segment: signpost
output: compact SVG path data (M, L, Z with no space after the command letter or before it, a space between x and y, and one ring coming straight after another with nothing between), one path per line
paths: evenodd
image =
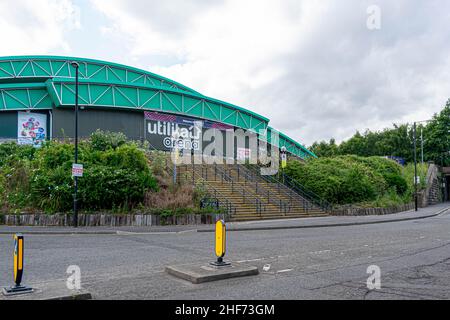
M84 172L84 168L82 164L73 164L72 167L72 177L82 177Z

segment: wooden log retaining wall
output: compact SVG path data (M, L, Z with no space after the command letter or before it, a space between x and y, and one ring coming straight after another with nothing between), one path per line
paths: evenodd
M133 226L149 226L172 225L190 225L213 224L219 219L226 219L225 215L221 214L199 215L185 215L164 217L156 215L136 214L123 215L101 214L79 214L78 221L80 227L90 227L103 226L110 227ZM19 226L71 226L72 214L57 214L53 215L39 214L15 214L11 215L0 215L0 225Z

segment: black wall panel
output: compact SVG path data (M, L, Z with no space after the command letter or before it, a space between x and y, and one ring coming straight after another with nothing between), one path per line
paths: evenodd
M0 139L13 139L17 138L17 126L18 116L16 111L4 111L0 112Z
M18 111L0 111L0 139L17 139L18 131ZM39 113L47 115L47 132L50 133L50 124L51 126L49 112L46 110L32 110L32 113ZM46 137L49 137L48 133Z
M90 134L98 129L124 133L129 139L138 140L144 139L144 112L114 110L90 109L79 110L79 137L89 137ZM75 127L74 121L75 121L73 109L67 109L55 108L53 111L53 138L60 138L67 137L71 138L74 137Z

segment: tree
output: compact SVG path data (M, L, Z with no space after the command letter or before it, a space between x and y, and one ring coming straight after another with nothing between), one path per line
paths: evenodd
M409 124L393 124L393 128L387 128L381 131L374 131L366 130L362 135L358 130L354 136L338 145L331 139L329 143L323 141L312 145L311 149L318 157L334 157L340 155L354 155L367 157L374 156L394 156L403 158L407 162L413 162L413 126ZM438 164L450 166L450 98L441 112L434 115L432 120L428 124L419 123L417 127L417 134L416 138L418 159L420 159L421 148L420 133L423 129L424 145L424 161L433 161Z
M435 114L432 119L424 129L424 136L425 140L424 145L424 156L427 161L433 161L437 164L448 166L450 163L450 157L449 153L450 149L450 141L449 137L450 125L450 98L444 108L439 114Z
M322 141L319 143L315 142L310 148L317 156L322 157L332 157L338 155L338 147L336 144L335 139L331 138L333 139L330 139L329 143Z

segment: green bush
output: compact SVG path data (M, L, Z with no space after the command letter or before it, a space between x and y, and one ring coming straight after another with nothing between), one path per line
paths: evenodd
M395 188L395 191L400 195L404 195L408 189L408 187L407 183L405 179L402 175L398 174L391 173L387 173L383 175L389 187L391 187Z
M403 170L402 175L407 183L407 191L405 195L406 196L411 198L414 194L414 164L412 163L407 165L403 168ZM426 188L426 177L428 169L428 166L425 162L424 164L418 163L417 166L417 174L420 178L420 182L418 185L418 190L422 190Z
M163 176L167 176L166 165L170 160L170 155L162 151L158 151L154 150L147 153L147 157L150 161L151 164L150 164L152 172L156 175Z
M126 144L127 140L126 136L122 133L118 132L113 132L98 130L96 130L91 136L90 138L93 149L99 151L105 151L109 149L115 149L125 144Z
M31 172L30 165L30 161L26 159L14 160L11 157L8 161L9 165L0 166L0 173L2 177L0 179L0 192L2 193L0 196L0 207L4 210L14 210L26 207L28 205L30 198L29 189L30 191L29 185Z
M137 171L132 169L114 168L107 166L94 166L86 168L85 175L80 181L80 197L83 207L96 210L99 209L110 209L120 207L130 209L143 201L144 197L145 191L150 189L154 190L157 189L156 182L151 175L149 171L145 172Z
M9 142L7 143L0 143L0 167L5 165L10 164L17 160L24 159L33 160L36 150L33 146L27 145L19 145L14 142Z
M74 158L74 145L67 143L54 141L45 143L41 148L37 149L12 143L0 144L0 208L7 210L19 208L37 208L49 213L58 212L66 212L72 209L74 186L74 181L71 175L71 169ZM79 178L79 192L80 208L87 210L95 210L121 208L128 211L143 202L147 190L157 190L158 186L149 166L144 151L138 148L137 144L125 141L122 135L102 132L95 132L91 140L79 142L79 163L83 163L85 169L83 177Z
M31 181L31 197L33 206L41 209L48 213L69 211L72 207L73 201L73 181L71 174L70 167L68 168L65 164L49 170L45 168L40 168L34 171L33 177Z
M394 199L394 201L409 201L408 196L408 185L403 175L402 167L393 161L380 157L361 157L350 155L352 156L344 156L310 159L305 162L293 161L289 161L285 172L307 189L315 193L322 198L334 204L350 204L384 202L386 203Z

